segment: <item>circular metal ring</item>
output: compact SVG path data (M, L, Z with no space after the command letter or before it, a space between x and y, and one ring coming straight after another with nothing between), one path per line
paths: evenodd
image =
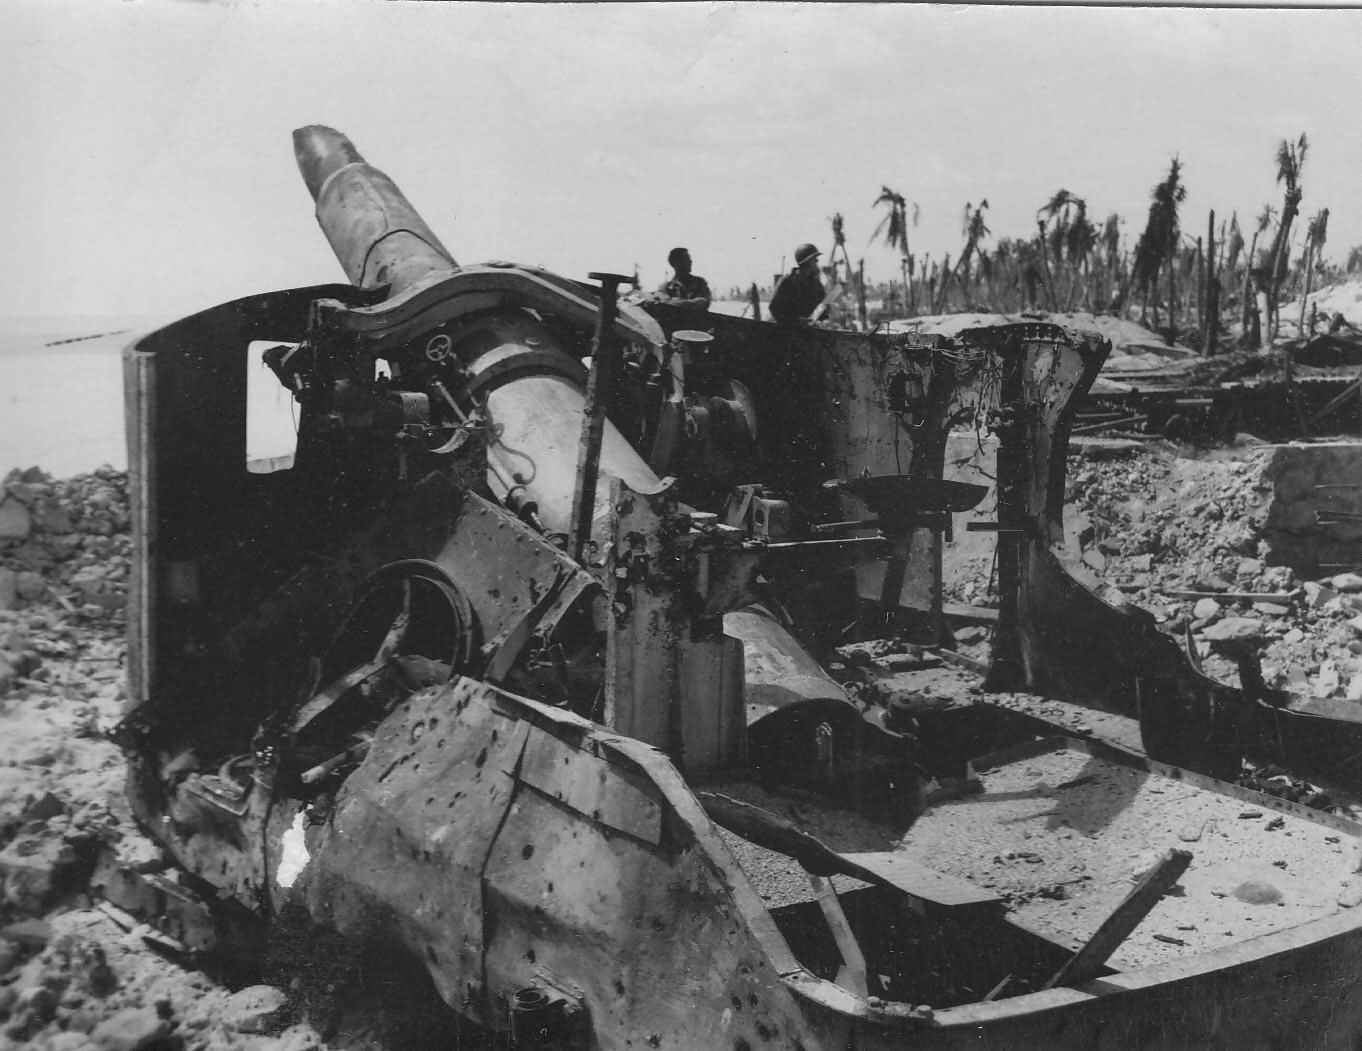
M426 358L431 362L438 363L448 357L452 350L452 340L447 334L439 333L430 338L426 345L424 353Z

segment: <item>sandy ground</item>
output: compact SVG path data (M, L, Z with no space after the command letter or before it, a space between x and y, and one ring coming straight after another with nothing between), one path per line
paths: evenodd
M1362 889L1356 873L1362 837L1293 814L1275 812L1268 801L1250 803L1152 773L1115 764L1067 747L981 772L983 792L934 807L911 829L901 846L946 873L964 878L1003 895L1011 912L1026 926L1058 934L1061 941L1086 940L1167 849L1186 849L1194 857L1175 894L1164 897L1120 949L1112 965L1129 968L1200 953L1330 915Z

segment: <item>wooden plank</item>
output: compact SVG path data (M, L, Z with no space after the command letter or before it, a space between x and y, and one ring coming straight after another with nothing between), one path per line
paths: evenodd
M837 975L837 983L862 998L868 995L868 969L861 949L830 880L819 875L809 874L809 880L844 964Z
M999 610L995 608L977 606L959 603L943 603L943 613L947 618L976 623L993 624L997 623L999 616Z
M1166 597L1187 600L1196 600L1208 598L1216 600L1233 601L1266 602L1287 605L1299 597L1300 592L1256 593L1234 592L1218 592L1195 590L1159 589L1159 593Z
M1046 990L1058 985L1081 985L1097 977L1107 960L1175 884L1191 863L1191 852L1171 848L1140 880L1123 901L1099 927L1078 952L1058 970L1045 985Z
M987 673L989 665L952 650L940 646L932 651L948 663L970 670L982 675Z
M994 893L969 882L937 872L918 863L903 853L891 851L845 853L841 856L853 865L872 873L882 881L923 902L946 908L1001 905L1002 899Z
M566 744L545 731L534 729L530 733L517 777L520 781L599 823L654 845L661 841L662 805L614 770L610 763Z

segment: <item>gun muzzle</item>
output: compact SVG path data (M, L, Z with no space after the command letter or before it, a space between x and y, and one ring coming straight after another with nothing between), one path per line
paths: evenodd
M312 125L293 131L297 164L315 204L317 220L351 283L366 290L387 286L391 298L432 273L457 271L457 263L389 176L368 164L346 136L326 126Z

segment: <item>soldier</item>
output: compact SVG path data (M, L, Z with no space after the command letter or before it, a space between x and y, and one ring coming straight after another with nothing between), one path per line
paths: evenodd
M655 299L659 302L700 311L708 310L711 300L711 293L707 282L701 277L692 273L692 261L688 250L682 246L671 250L668 256L668 262L674 270L674 276L659 287Z
M769 312L773 320L779 323L791 323L809 320L825 299L826 292L819 274L818 264L819 250L812 244L804 243L796 248L794 256L796 265L778 284L769 307Z

